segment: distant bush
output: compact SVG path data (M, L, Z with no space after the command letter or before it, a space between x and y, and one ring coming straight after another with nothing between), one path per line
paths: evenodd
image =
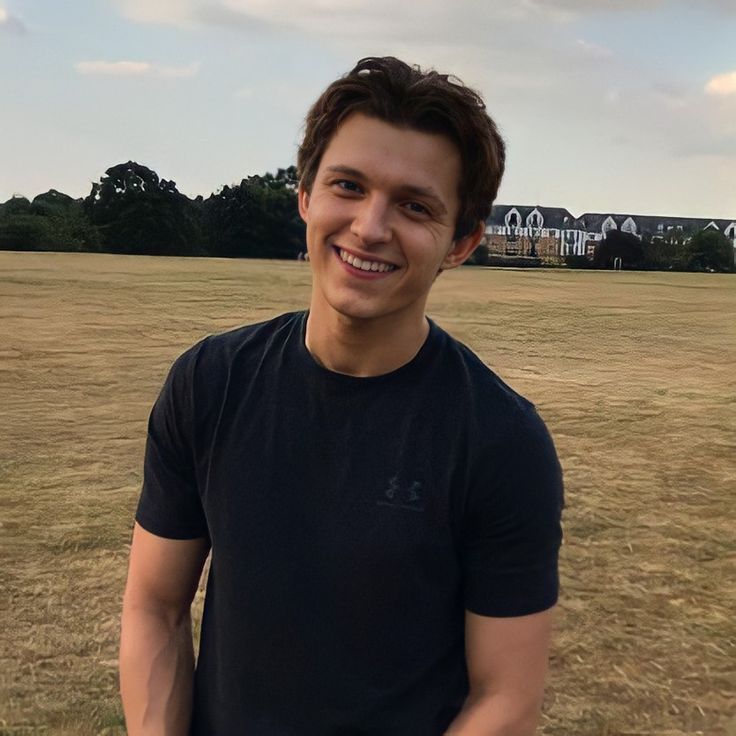
M565 265L569 268L580 269L588 269L592 268L592 263L588 257L583 255L569 255L564 258Z
M75 200L54 190L38 196L31 203L25 198L15 197L0 208L0 250L47 251L96 251L99 244L99 233L86 217L80 200Z
M593 260L593 267L599 269L614 269L617 259L622 269L636 269L642 267L644 260L644 251L642 243L635 235L617 230L610 230L602 241L596 245Z
M510 256L490 255L488 259L487 265L496 267L531 268L537 268L542 266L542 261L540 257L518 256Z
M719 231L708 229L696 233L685 245L685 259L687 271L707 271L730 272L734 270L734 248L729 238Z

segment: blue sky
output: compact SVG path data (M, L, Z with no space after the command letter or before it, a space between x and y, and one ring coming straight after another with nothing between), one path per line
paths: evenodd
M76 197L85 195L108 167L131 158L151 167L192 197L293 162L305 110L324 87L362 56L390 54L455 75L482 92L508 143L508 167L498 202L568 207L576 215L589 211L729 218L736 216L736 0L427 0L404 4L389 0L69 0L0 0L0 202L17 193L32 197L53 187Z

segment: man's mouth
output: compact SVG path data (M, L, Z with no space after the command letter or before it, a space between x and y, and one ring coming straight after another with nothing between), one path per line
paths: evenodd
M396 270L397 266L384 262L361 259L346 251L341 248L336 247L338 254L342 261L347 263L354 268L368 272L388 272Z

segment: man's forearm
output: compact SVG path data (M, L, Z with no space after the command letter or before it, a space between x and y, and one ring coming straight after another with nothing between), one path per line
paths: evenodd
M190 614L174 617L132 606L124 606L121 626L120 673L121 693L127 728L129 736L179 736L188 733L191 716L194 661Z
M541 703L520 703L517 698L513 698L499 694L485 697L469 697L461 711L446 732L446 736L535 736L541 707Z

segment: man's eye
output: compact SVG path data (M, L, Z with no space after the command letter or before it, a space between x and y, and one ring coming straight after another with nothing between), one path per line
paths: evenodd
M348 180L339 180L334 183L341 189L348 192L360 192L361 190L359 186L356 182Z
M424 215L430 214L427 207L417 202L409 202L405 205L412 213Z

